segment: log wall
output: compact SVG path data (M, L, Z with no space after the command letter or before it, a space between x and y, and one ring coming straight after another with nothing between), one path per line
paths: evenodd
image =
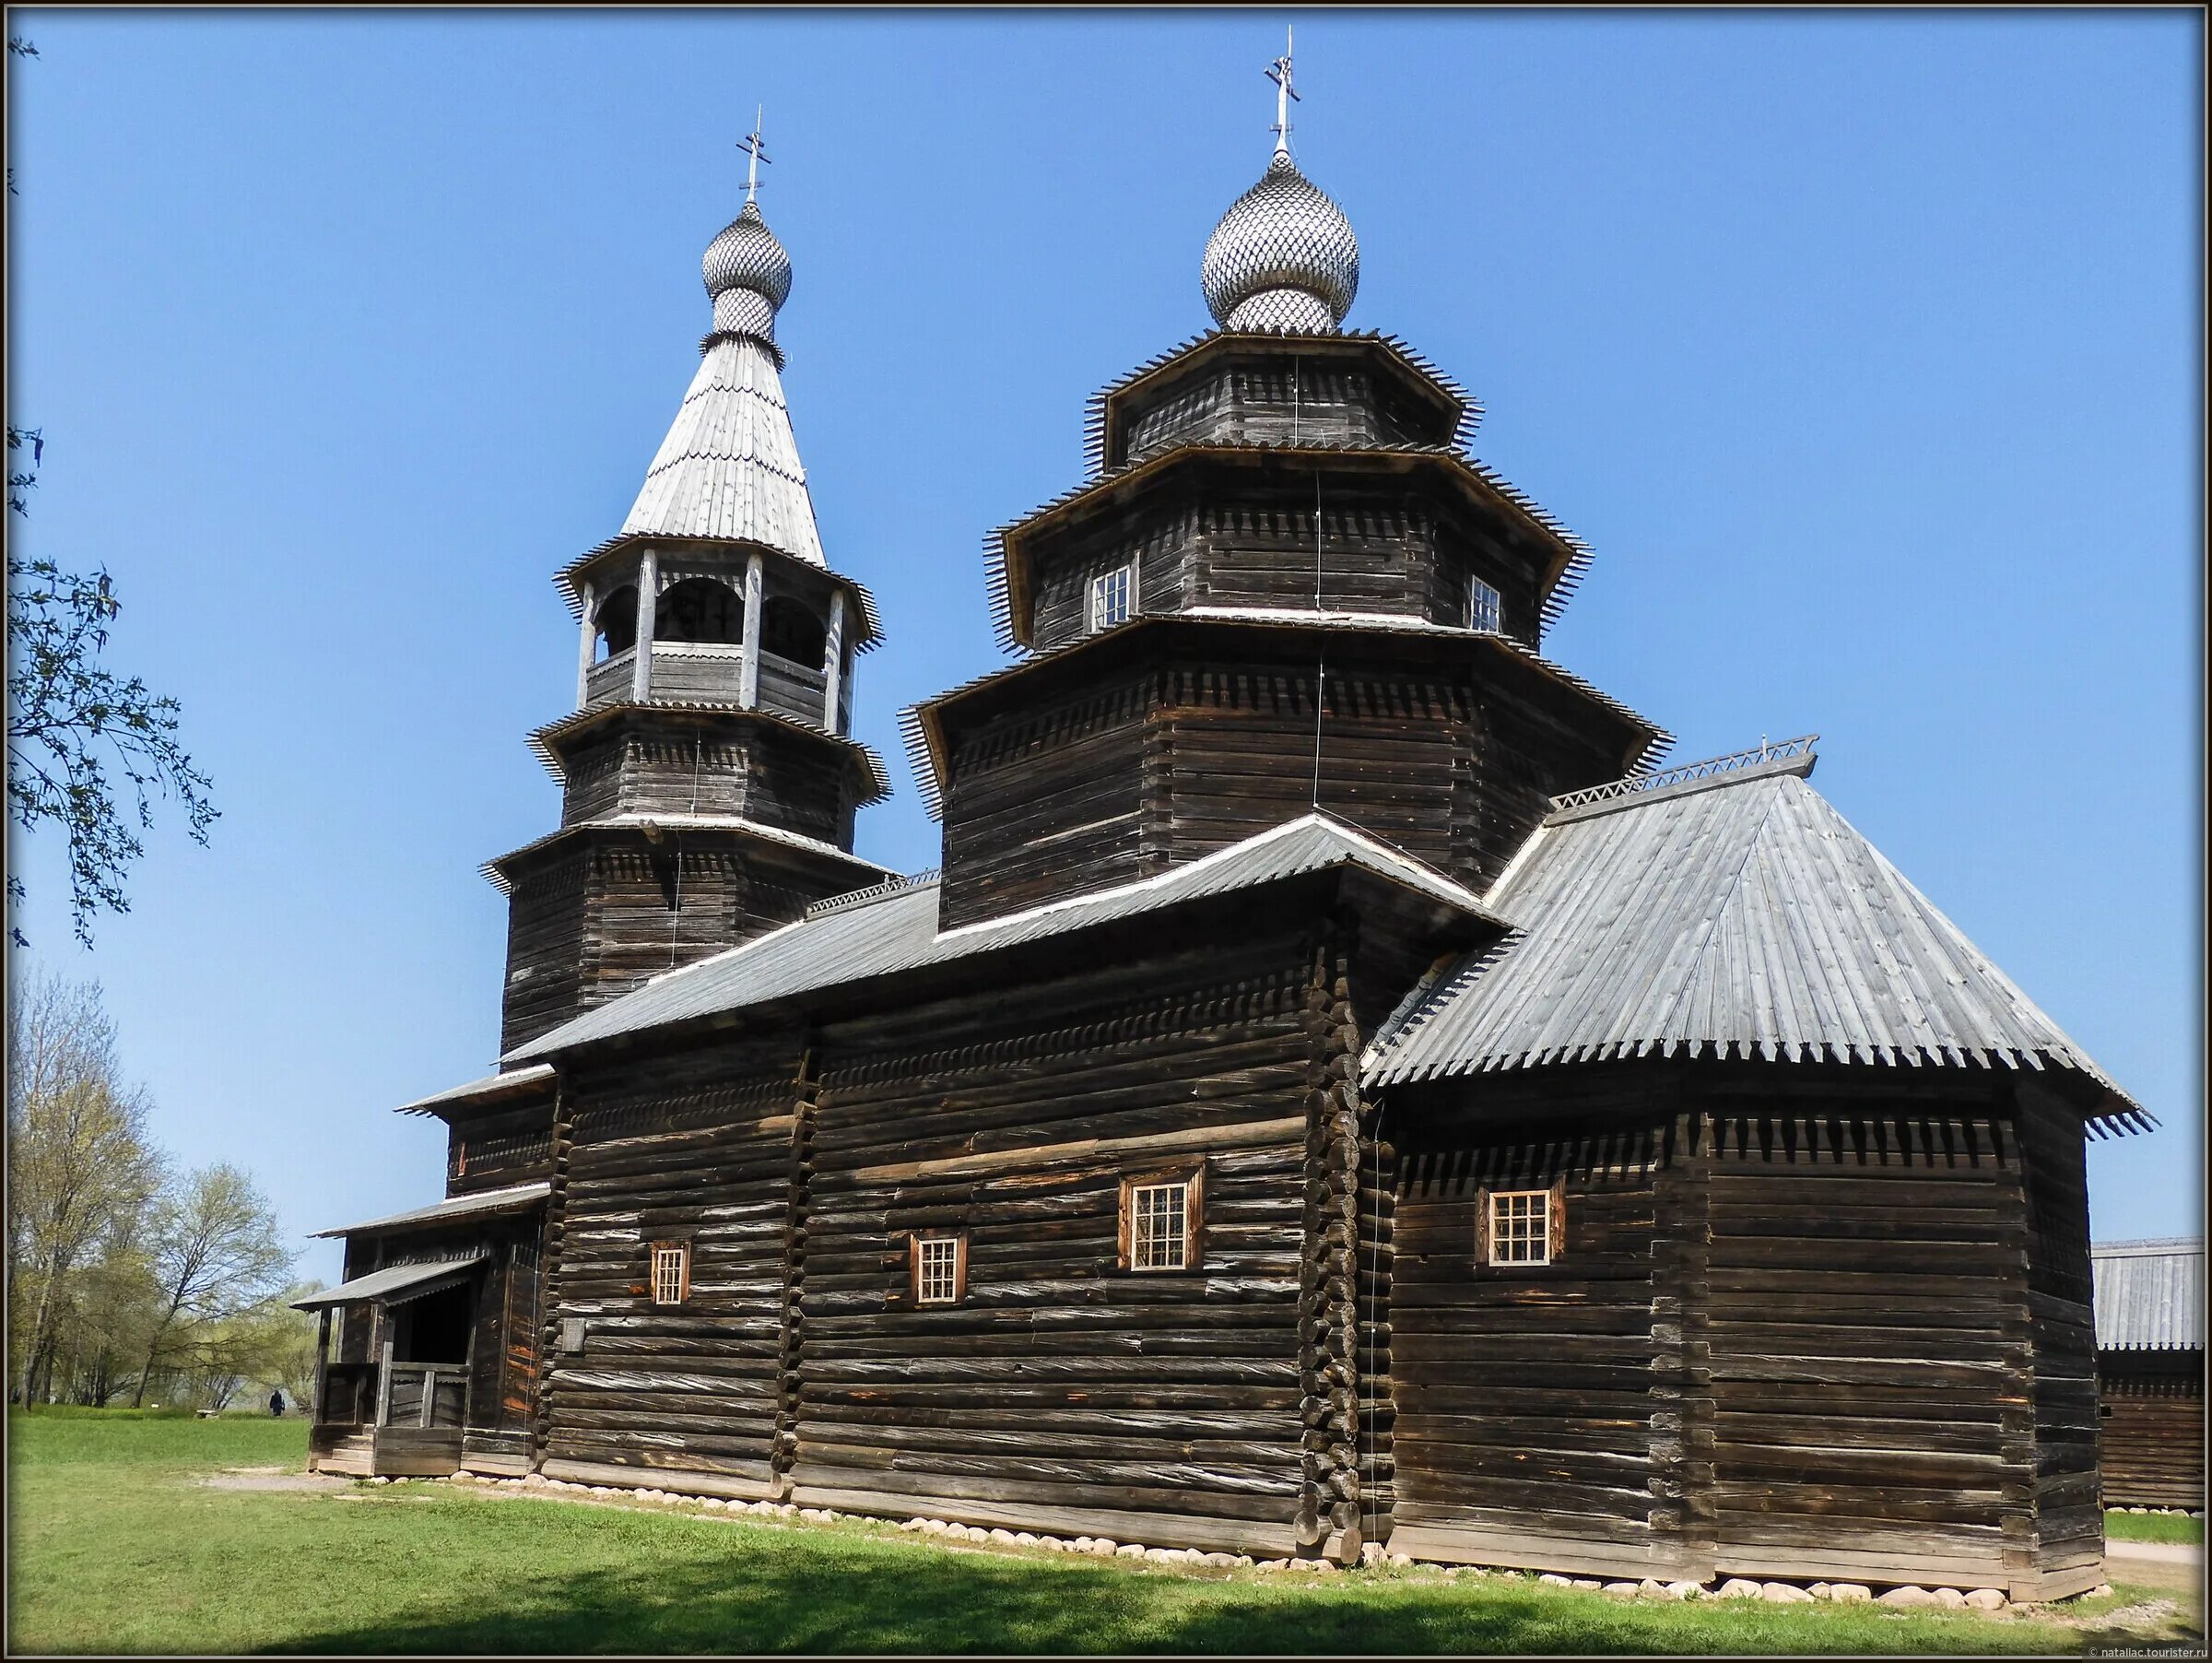
M1692 1570L1682 1544L1684 1513L1668 1468L1679 1457L1684 1371L1678 1323L1654 1315L1667 1298L1653 1219L1674 1136L1667 1122L1646 1122L1626 1129L1502 1127L1474 1143L1400 1126L1391 1289L1392 1388L1395 1408L1393 1550L1418 1556L1618 1576L1674 1575ZM1564 1244L1551 1265L1484 1264L1478 1253L1481 1197L1492 1188L1547 1188L1557 1183L1565 1199Z
M754 1494L767 1494L778 1414L785 1291L789 1163L798 1052L794 1044L717 1050L577 1081L560 1196L559 1276L547 1299L547 1331L556 1348L539 1433L547 1471L579 1476L672 1468L719 1475ZM678 1305L655 1305L650 1294L650 1248L658 1241L689 1244L689 1295ZM581 1346L562 1346L564 1324L582 1323Z
M2139 1506L2204 1510L2206 1497L2205 1456L2206 1426L2205 1357L2201 1349L2169 1350L2107 1350L2099 1356L2101 1438L2102 1499L2105 1506Z
M1133 879L1196 859L1321 807L1479 889L1492 882L1548 809L1550 795L1617 777L1621 761L1599 738L1492 682L1472 663L1400 667L1398 643L1343 636L1313 646L1327 655L1325 706L1315 732L1315 660L1226 652L1201 664L1183 655L1088 679L1080 690L1037 700L948 734L942 912L949 927Z
M1297 941L1276 938L826 1027L809 1147L794 1477L801 1503L909 1511L1205 1547L1284 1552L1305 1487L1299 1325L1304 1246L1301 1196L1312 1043L1306 1022L1311 957ZM1203 1264L1194 1272L1144 1274L1119 1268L1117 1222L1123 1178L1204 1166ZM957 1306L917 1308L911 1294L911 1237L931 1229L968 1233L966 1298Z
M2014 1092L2025 1211L2028 1368L2032 1395L2033 1471L2028 1500L2032 1509L2035 1569L2048 1598L2095 1586L2102 1578L2103 1516L2100 1492L2100 1426L2085 1137L2080 1111L2039 1079L2022 1077Z

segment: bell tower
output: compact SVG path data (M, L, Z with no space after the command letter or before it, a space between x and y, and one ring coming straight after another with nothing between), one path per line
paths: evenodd
M795 920L812 902L881 881L887 871L852 854L855 809L888 794L881 760L849 736L853 657L881 639L868 592L828 565L782 388L774 321L791 289L792 262L758 208L758 167L766 158L755 130L745 207L707 246L701 270L712 311L698 369L620 530L557 574L580 630L575 711L532 734L530 743L564 792L559 829L485 866L511 900L503 1051L661 973Z

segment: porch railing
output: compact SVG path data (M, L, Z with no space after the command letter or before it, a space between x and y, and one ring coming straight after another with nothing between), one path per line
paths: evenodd
M389 1365L389 1380L382 1424L396 1427L462 1427L465 1420L466 1364L395 1362Z

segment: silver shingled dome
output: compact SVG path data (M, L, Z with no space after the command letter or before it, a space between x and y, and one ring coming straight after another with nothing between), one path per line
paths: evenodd
M1202 262L1202 289L1215 320L1226 329L1311 333L1331 333L1340 325L1357 292L1359 246L1347 218L1328 195L1304 178L1286 150L1278 148L1262 179L1233 204L1210 233Z
M764 222L756 203L748 200L739 216L712 241L702 258L702 278L714 306L714 327L717 332L756 336L772 342L774 315L788 296L793 270L787 253Z

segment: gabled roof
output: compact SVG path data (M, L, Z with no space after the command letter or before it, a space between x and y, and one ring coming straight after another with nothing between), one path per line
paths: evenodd
M814 907L807 917L727 952L671 972L515 1049L501 1060L536 1059L592 1042L715 1015L897 972L914 970L1335 867L1353 867L1466 917L1501 924L1472 892L1423 863L1324 813L1314 812L1156 876L941 932L935 882L880 887L877 899L839 898Z
M546 1200L551 1191L548 1182L540 1181L448 1198L431 1205L369 1221L312 1233L318 1237L337 1237L359 1233L427 1228L456 1221L528 1210Z
M2097 1344L2100 1350L2203 1350L2204 1337L2206 1243L2200 1236L2096 1243L2091 1248Z
M759 542L822 567L827 565L772 348L754 337L720 335L710 337L698 371L621 530L621 536L682 537Z
M1467 956L1379 1036L1367 1055L1367 1079L1379 1085L1535 1066L1653 1055L2072 1070L2096 1081L2109 1096L2102 1116L2128 1125L2142 1113L2064 1032L1806 782L1812 755L1776 758L1755 752L1630 782L1625 790L1583 793L1537 829L1487 900L1519 927L1485 951Z

